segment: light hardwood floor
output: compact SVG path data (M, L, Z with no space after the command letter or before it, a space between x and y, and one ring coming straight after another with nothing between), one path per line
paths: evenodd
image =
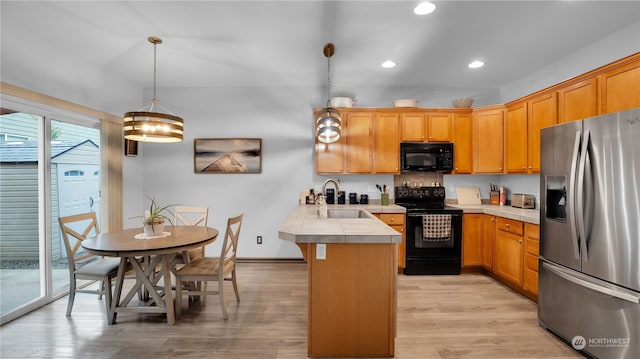
M228 285L229 321L223 321L217 296L209 296L204 303L195 303L189 308L184 305L182 318L173 326L167 326L164 315L154 314L119 313L117 325L107 325L103 302L93 295L77 294L71 318L65 317L66 297L10 323L0 328L0 358L242 358L306 358L307 312L307 286L306 263L240 263L237 268L241 303L235 303L232 286ZM482 274L466 274L459 276L398 276L398 329L396 341L396 358L580 358L567 345L537 325L536 304Z

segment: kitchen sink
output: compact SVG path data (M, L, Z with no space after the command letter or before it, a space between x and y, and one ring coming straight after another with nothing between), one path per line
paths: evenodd
M328 209L327 216L329 218L361 218L365 219L375 218L374 216L365 211L361 209Z

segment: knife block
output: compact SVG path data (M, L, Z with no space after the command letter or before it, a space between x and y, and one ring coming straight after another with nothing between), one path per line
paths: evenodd
M499 205L500 201L499 203L500 192L498 191L492 191L488 194L490 194L490 204L492 204Z

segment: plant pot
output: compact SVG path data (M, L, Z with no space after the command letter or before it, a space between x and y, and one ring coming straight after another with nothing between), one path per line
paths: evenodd
M165 219L158 219L156 220L147 222L147 221L144 222L143 229L145 236L149 237L156 236L162 236L164 232L165 223Z

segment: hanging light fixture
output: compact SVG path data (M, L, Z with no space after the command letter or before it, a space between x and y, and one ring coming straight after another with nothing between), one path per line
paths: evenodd
M330 59L333 55L335 50L333 43L328 43L323 47L323 52L328 61L328 75L327 98L327 107L320 112L316 120L317 128L317 137L320 142L327 143L337 142L341 135L341 115L339 111L330 106L331 80L331 72Z
M159 104L156 95L156 49L157 45L162 43L161 39L157 37L149 37L148 41L153 44L154 48L153 94L150 104L145 106L139 110L125 113L124 118L124 139L147 142L158 142L162 143L179 142L183 141L183 119L175 115Z

